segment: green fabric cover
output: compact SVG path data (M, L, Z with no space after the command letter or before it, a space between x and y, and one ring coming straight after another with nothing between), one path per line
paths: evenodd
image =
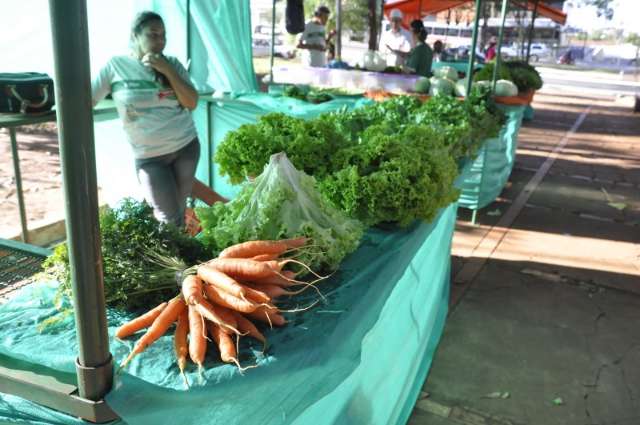
M127 424L176 424L207 425L218 423L231 425L262 424L403 424L408 420L429 368L444 325L448 307L451 241L455 223L457 204L451 204L431 223L417 222L406 229L370 229L358 250L346 259L338 272L319 285L329 302L302 313L285 313L290 322L285 328L264 331L271 345L264 356L259 343L243 339L240 360L246 366L258 361L259 367L248 371L242 376L234 366L219 363L217 350L210 349L205 363L204 382L200 381L195 367L189 366L187 373L193 388L185 391L174 360L172 336L164 336L137 358L116 378L114 389L107 397L108 402ZM55 284L43 283L26 287L10 302L0 306L0 354L47 366L73 375L77 346L72 317L53 332L39 333L35 326L54 312L51 302ZM0 394L0 421L35 424L80 424L78 420L16 398ZM127 355L135 341L118 342L111 337L111 350L118 364ZM125 318L109 313L110 336ZM318 297L309 290L295 305L307 305Z
M483 208L494 201L502 191L511 173L515 160L518 133L521 125L524 110L524 106L514 106L498 105L507 116L507 120L498 137L485 141L480 150L478 156L465 167L456 185L462 191L458 203L462 207L474 210Z
M323 113L337 110L342 108L351 109L373 102L361 96L349 96L341 97L331 101L319 104L313 104L293 98L261 93L254 93L225 98L221 100L216 100L211 98L202 100L194 114L194 118L198 131L201 136L201 154L196 176L200 180L206 183L219 194L229 199L235 197L240 190L240 186L230 184L227 177L219 175L218 166L213 160L213 156L217 147L228 132L236 129L244 124L257 122L259 116L269 113L278 112L305 119L314 118ZM205 142L207 133L210 138L210 146Z
M252 32L250 8L249 0L211 0L207 1L191 1L190 40L189 54L191 59L190 73L199 91L203 92L212 91L232 92L236 93L257 91L258 87L253 66L252 55Z

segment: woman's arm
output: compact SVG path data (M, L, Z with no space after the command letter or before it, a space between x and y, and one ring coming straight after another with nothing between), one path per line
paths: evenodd
M142 59L143 63L152 67L167 77L169 83L175 92L179 103L184 107L190 110L192 110L196 108L198 100L198 94L191 84L183 78L175 67L162 55L147 54Z

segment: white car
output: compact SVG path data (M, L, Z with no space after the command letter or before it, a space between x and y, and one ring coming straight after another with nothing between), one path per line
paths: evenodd
M257 37L255 33L252 42L252 53L253 57L261 57L270 56L271 52L271 37ZM276 37L275 42L275 47L274 52L275 56L282 57L288 59L295 57L296 53L296 49L291 46L285 45L280 38Z
M546 45L539 43L532 43L530 51L530 61L536 62L543 58L549 57L550 53L549 49ZM521 57L522 53L526 56L526 45L523 50L520 46L515 44L510 46L502 46L501 51L501 55L506 58L516 58Z

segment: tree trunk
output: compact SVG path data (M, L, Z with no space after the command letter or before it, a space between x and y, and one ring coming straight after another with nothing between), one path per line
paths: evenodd
M369 33L368 46L369 50L377 50L378 28L379 25L377 17L377 0L368 0L368 11Z

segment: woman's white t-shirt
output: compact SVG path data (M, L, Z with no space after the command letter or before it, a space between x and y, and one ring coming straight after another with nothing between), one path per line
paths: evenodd
M311 20L305 24L305 28L301 36L301 43L312 45L319 45L326 48L325 33L325 26L317 23ZM316 67L324 67L326 64L326 52L324 51L312 49L304 49L302 56L303 64L307 66Z
M131 56L116 56L109 61L94 80L92 86L92 96L94 105L111 93L136 159L155 157L175 152L188 144L198 136L189 110L181 106L173 89L162 85L156 79L152 69L143 65L141 61ZM190 82L189 74L176 57L166 56L165 58L185 81Z

